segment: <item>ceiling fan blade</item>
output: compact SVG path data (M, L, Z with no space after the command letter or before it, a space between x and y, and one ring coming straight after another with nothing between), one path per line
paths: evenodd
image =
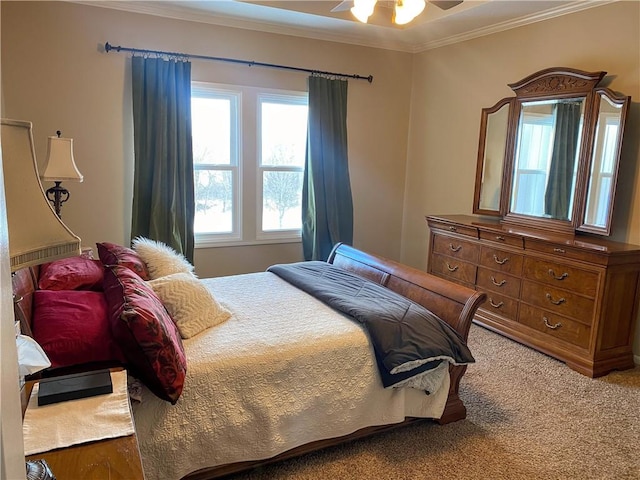
M331 10L331 12L339 12L348 10L352 8L354 4L353 0L346 0L344 1L343 1Z
M429 2L433 4L439 8L443 10L447 10L456 6L464 2L462 1L464 0L429 0Z

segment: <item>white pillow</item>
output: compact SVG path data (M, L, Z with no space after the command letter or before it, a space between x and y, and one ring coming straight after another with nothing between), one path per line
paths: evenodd
M182 338L189 338L211 327L226 321L232 314L218 302L200 280L190 273L176 273L146 282L162 302L179 330Z
M132 242L132 248L141 258L146 263L150 278L152 280L176 273L194 273L194 266L182 255L169 246L161 242L142 237L136 237Z

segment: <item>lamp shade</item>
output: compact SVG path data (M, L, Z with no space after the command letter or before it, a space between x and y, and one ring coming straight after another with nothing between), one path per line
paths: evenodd
M41 179L48 181L83 181L83 177L76 167L73 154L73 139L53 136L48 136L47 158L45 168Z
M80 255L80 238L73 234L54 212L46 197L39 179L32 135L32 126L31 122L2 119L0 134L5 195L9 241L9 248L11 271L75 255Z

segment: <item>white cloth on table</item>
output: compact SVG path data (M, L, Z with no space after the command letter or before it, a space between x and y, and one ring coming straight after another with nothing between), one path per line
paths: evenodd
M111 373L113 393L66 401L42 406L38 406L38 384L34 385L23 422L23 431L25 456L93 441L134 434L134 429L127 391L127 375L125 370Z

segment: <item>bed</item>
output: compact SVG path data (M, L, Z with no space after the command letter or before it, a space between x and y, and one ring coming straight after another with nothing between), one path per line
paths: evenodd
M423 375L429 392L409 387L383 388L374 338L359 322L304 291L272 271L198 280L199 287L204 286L216 300L224 320L190 335L177 320L186 367L179 397L160 398L157 385L131 377L132 406L146 478L204 479L220 477L425 419L444 424L465 418L466 410L457 393L466 365L443 362ZM472 317L486 295L340 243L333 250L325 267L354 274L429 309L466 342ZM37 267L18 272L14 277L17 313L24 332L34 336L34 311L41 302L42 273ZM129 368L129 360L119 352L96 356L94 347L89 358L62 358L45 375L123 364ZM155 270L150 285L171 275ZM96 264L112 264L101 252ZM161 298L168 312L171 299ZM109 288L105 279L105 297Z

